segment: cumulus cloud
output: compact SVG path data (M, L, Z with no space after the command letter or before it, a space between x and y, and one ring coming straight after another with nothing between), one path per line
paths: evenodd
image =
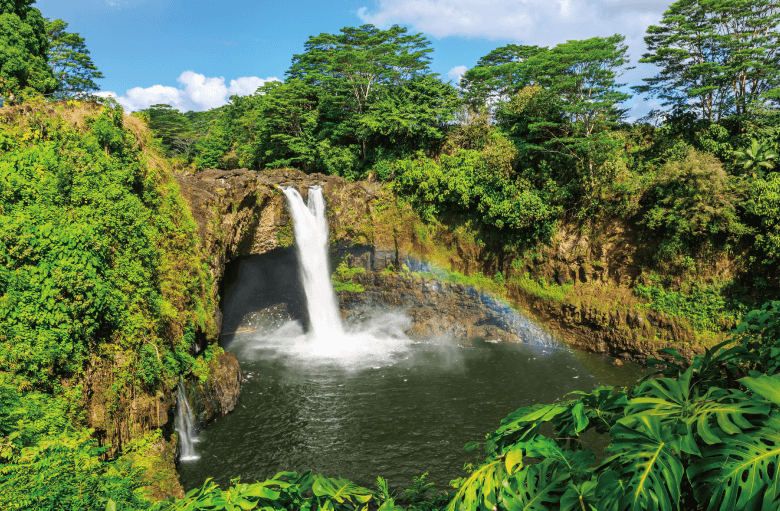
M263 79L256 77L243 77L233 80L227 85L224 77L210 77L191 71L186 71L176 80L181 84L181 88L159 85L155 85L146 88L138 87L127 90L121 97L112 91L103 91L97 95L114 98L129 112L145 109L155 104L165 103L183 112L189 110L202 111L221 106L227 103L229 97L233 95L243 96L253 94L257 88L267 82L280 80L274 76Z
M620 33L626 36L628 45L637 50L637 57L643 47L643 36L648 25L659 22L662 14L669 6L671 0L486 0L478 2L471 0L376 0L376 7L372 10L363 6L356 14L364 22L383 27L395 23L412 25L416 29L438 38L450 36L460 36L508 39L526 44L553 45L572 39L583 39L596 36L604 36Z
M462 77L468 69L465 65L459 65L461 66L456 66L451 69L446 74L451 78L455 85L459 84Z

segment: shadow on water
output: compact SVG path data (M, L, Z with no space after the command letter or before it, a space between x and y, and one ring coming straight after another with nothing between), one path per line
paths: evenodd
M264 254L243 257L229 263L226 267L222 286L220 307L223 313L221 345L228 347L246 314L262 310L277 304L284 304L292 319L300 321L304 328L308 328L308 317L303 289L298 268L298 263L294 247L278 248Z

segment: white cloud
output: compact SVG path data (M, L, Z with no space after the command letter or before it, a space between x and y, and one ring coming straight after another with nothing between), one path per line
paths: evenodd
M481 37L507 39L525 44L554 45L568 40L610 35L620 33L626 36L627 42L634 50L636 60L644 46L643 39L647 25L660 22L662 14L670 4L671 0L484 0L477 2L473 0L376 0L376 9L370 10L366 7L360 8L357 13L361 21L385 27L393 23L408 24L418 30L438 38L452 36Z
M456 86L459 85L461 79L468 69L465 65L459 65L461 66L456 66L449 70L447 74L452 80Z
M169 86L155 85L146 88L138 87L127 90L124 95L120 96L111 91L98 92L99 96L114 98L129 112L145 109L155 104L165 103L183 112L190 110L201 111L221 106L227 103L230 96L235 95L242 96L252 94L263 84L270 81L280 81L275 76L264 79L256 77L243 77L230 81L230 86L226 85L224 77L210 77L190 71L184 71L177 80L184 88L178 88Z

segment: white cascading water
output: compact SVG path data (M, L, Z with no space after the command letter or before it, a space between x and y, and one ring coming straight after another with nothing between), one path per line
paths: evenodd
M411 326L410 317L400 312L385 313L376 316L369 322L345 330L342 323L337 300L330 277L328 243L329 236L326 207L322 187L310 187L307 206L297 190L289 188L283 190L287 198L294 226L294 233L309 317L310 328L306 335L302 334L298 322L287 324L266 338L264 345L275 340L283 342L287 353L296 355L300 359L317 363L325 361L354 368L371 364L382 364L390 361L396 353L405 351L411 343L403 331Z
M292 188L285 188L284 192L288 199L289 207L294 224L294 231L310 323L310 335L312 339L321 340L329 339L334 340L342 337L344 333L334 290L331 282L328 261L328 239L329 235L325 201L320 187L311 187L308 196L308 205L306 205L298 191Z
M180 461L196 460L200 457L195 453L194 443L198 441L194 420L194 415L190 406L187 400L186 394L180 381L177 393L177 398L178 404L174 422L175 428L179 435L181 448Z

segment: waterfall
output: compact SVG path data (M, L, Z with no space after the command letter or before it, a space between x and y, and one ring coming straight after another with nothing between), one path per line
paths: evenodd
M177 409L175 415L175 428L179 435L181 443L181 450L180 461L194 460L199 458L195 451L194 445L198 440L195 425L193 412L188 402L181 382L180 381L177 393Z
M294 226L294 232L310 322L310 338L319 341L337 341L344 333L334 290L331 282L328 261L328 238L329 234L326 213L325 203L321 187L310 187L308 197L308 205L306 205L298 191L292 188L287 188L283 190L287 197Z

